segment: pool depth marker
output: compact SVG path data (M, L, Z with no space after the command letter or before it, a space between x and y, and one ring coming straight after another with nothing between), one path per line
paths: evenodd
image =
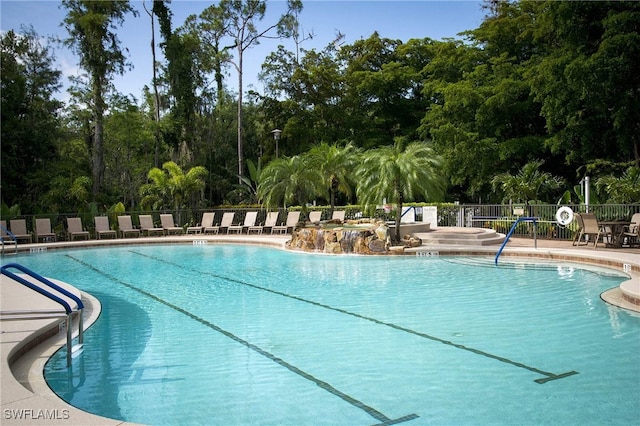
M319 379L265 350L218 326L205 319L198 316L153 294L124 281L115 276L101 270L86 262L70 255L65 255L69 258L116 283L120 284L172 309L191 318L196 321L264 356L274 362L286 368L292 372L308 380L314 382L317 386L340 398L353 406L362 410L380 422L382 422L375 425L394 425L415 419L419 417L417 414L409 414L396 419L389 418L382 413L345 393L341 392L328 383Z
M285 293L232 278L205 271L201 271L188 268L183 265L155 256L142 253L130 250L131 253L174 266L181 269L192 271L239 284L285 297L320 307L338 312L411 334L480 355L508 364L537 373L546 377L533 380L540 384L578 374L578 372L573 371L557 374L549 372L515 361L477 349L473 348L418 331L406 328L396 324L390 323L339 308Z

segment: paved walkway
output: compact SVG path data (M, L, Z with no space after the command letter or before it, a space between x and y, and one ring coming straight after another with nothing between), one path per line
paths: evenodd
M41 319L1 320L0 325L0 407L2 411L0 421L1 425L123 425L128 423L96 416L74 408L57 397L47 386L42 373L47 360L66 340L65 333L59 329L60 318L39 318ZM572 261L599 265L630 273L631 279L626 283L631 292L637 291L640 302L640 249L615 249L589 246L573 247L571 242L561 241L538 240L536 248L532 239L511 238L502 255ZM289 236L269 235L225 235L215 236L189 235L170 237L148 237L136 239L99 240L20 245L21 251L121 244L156 244L161 243L190 244L198 239L213 243L244 243L283 247ZM1 275L0 294L0 311L35 310L53 309L58 306L42 296ZM441 245L437 246L422 246L420 250L437 251L441 254L476 255L495 256L499 246L474 247ZM82 299L86 306L83 316L86 328L96 320L100 311L100 302L88 294L82 293ZM610 303L640 311L640 305L633 305L622 297L622 291L618 288L610 290L605 298ZM2 259L2 265L11 262L12 255L4 255Z

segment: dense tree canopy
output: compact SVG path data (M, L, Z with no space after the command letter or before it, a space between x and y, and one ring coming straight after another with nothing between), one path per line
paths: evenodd
M150 78L142 100L111 92L106 77L127 67L117 36L119 22L134 12L128 2L65 0L70 45L75 46L87 75L76 77L70 105L64 107L55 97L60 84L60 71L54 68L54 60L33 29L14 29L2 37L2 203L21 206L24 212L79 210L97 200L100 209L119 202L133 209L145 206L214 205L244 201L247 194L233 189L249 180L255 194L270 207L315 201L377 203L357 179L351 159L368 162L403 139L431 148L429 158L437 159L444 200L498 202L511 197L509 179L544 178L546 183L561 183L561 187L520 196L552 202L586 176L592 177L599 200L640 202L633 188L640 160L640 2L569 2L541 1L487 2L487 15L478 28L471 28L459 39L390 39L376 32L351 44L342 44L340 34L325 48L306 50L297 25L305 23L301 3L296 0L278 22L261 22L269 2L251 2L253 13L234 0L203 7L203 12L173 27L170 1L155 0L149 17L158 21L164 60ZM228 90L239 82L228 82L224 64L234 64L242 72L242 58L259 36L287 36L275 52L265 58L260 79L266 84L263 92ZM151 202L150 194L157 196L162 171L146 174L159 164L176 164L172 170L198 170L200 200ZM248 161L258 166L260 178L244 176ZM403 193L401 203L425 199L424 193ZM271 130L282 129L282 138L275 142ZM340 147L354 150L347 156ZM380 174L380 182L392 177Z
M19 34L11 30L2 36L1 47L1 84L0 129L1 150L2 200L11 204L21 204L26 211L38 211L38 198L47 191L50 174L43 170L48 163L56 157L56 144L62 125L59 115L62 104L54 98L55 91L59 89L61 72L52 68L54 59L49 48L42 44L33 28L25 28Z
M105 96L110 87L110 77L115 74L122 74L127 63L126 58L120 46L116 31L117 27L123 22L126 14L133 11L128 1L103 0L99 2L88 0L63 0L62 4L69 11L63 23L69 34L65 43L79 54L81 67L89 73L89 87L91 95L91 101L89 105L93 115L92 120L92 142L91 151L93 186L94 197L105 188L105 179L103 117L106 109Z

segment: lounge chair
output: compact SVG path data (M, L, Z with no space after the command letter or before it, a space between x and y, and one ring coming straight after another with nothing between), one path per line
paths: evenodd
M18 246L17 239L13 235L7 228L6 220L0 220L0 237L1 245L2 249L1 250L2 254L4 254L5 246L8 244L14 244L16 254L18 250Z
M604 242L604 237L611 238L611 232L604 227L600 226L596 217L593 213L576 213L575 217L580 228L573 242L573 245L579 245L583 237L585 237L585 245L588 245L590 241L589 237L593 237L594 249L596 248L601 236L602 236Z
M622 233L620 237L622 238L622 244L628 244L629 246L640 245L640 213L635 213L632 217L629 225L624 228Z
M273 229L274 226L277 226L277 221L279 214L279 212L275 211L273 212L268 212L266 217L265 222L261 227L260 225L260 233L261 233L266 229Z
M136 237L140 237L140 230L135 228L134 227L131 220L131 216L127 215L123 216L118 216L118 222L121 238L125 238L129 235L132 235Z
M206 218L211 218L205 221L205 217L203 214L203 220L201 224L203 228L203 232L206 234L212 233L210 234L217 234L219 233L220 225L218 224L214 224L215 214L216 213L211 213L209 214L211 215Z
M0 238L4 239L3 240L7 239L11 239L11 237L8 230L6 222L6 220L0 220Z
M0 238L3 242L13 242L17 244L17 240L11 231L8 230L6 220L0 220Z
M272 227L272 234L276 232L281 233L288 233L290 228L292 229L296 226L299 221L301 211L290 211L287 215L286 223Z
M227 227L227 235L231 231L237 231L238 233L242 233L243 229L246 228L254 227L257 217L257 211L251 211L246 213L243 224L241 225L232 225Z
M10 231L14 236L18 242L21 240L25 240L29 243L33 242L32 241L32 235L27 232L26 221L23 219L14 219L10 221Z
M339 220L343 222L344 222L346 212L343 210L334 210L332 214L332 220Z
M266 225L266 220L264 225L257 224L256 226L255 221L256 221L254 218L254 225L247 227L247 234L249 234L252 232L259 233L257 234L262 234L263 230ZM274 226L272 225L276 223L274 221L273 224L269 225L269 227ZM267 219L269 219L269 215L268 214ZM269 214L270 214L274 212L270 212ZM256 215L257 217L257 213L256 211ZM277 216L277 212L275 212L276 214ZM276 219L277 221L277 217L276 215Z
M139 215L140 227L141 233L147 236L151 236L155 234L164 235L164 229L160 227L155 227L152 216L150 215Z
M109 222L108 217L104 216L94 216L95 231L96 239L100 239L104 236L108 236L110 237L117 238L117 234L116 231L111 229Z
M36 241L38 242L42 241L43 242L56 241L56 233L52 232L50 218L40 218L36 220Z
M222 229L228 229L228 227L232 226L235 217L235 213L233 212L224 212L223 215L221 222L219 226L215 226L212 228L217 228L216 234L217 233Z
M205 228L213 228L213 222L215 213L211 212L205 212L202 216L202 220L198 226L188 227L187 230L187 234L193 233L197 234L202 233Z
M73 218L66 218L67 224L67 230L68 240L71 241L75 240L77 238L81 238L87 240L90 238L89 232L83 229L81 218L77 217Z
M6 220L0 220L0 238L4 241L15 241L15 236L8 230Z
M160 216L162 228L164 229L167 235L176 234L183 234L184 232L183 228L176 226L172 214L161 214Z
M311 211L309 214L309 221L313 223L315 223L320 222L322 215L322 211Z

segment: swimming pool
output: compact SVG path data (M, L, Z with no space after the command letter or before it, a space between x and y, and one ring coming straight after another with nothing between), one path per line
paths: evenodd
M639 417L640 317L600 301L599 294L626 279L622 274L602 269L586 269L569 264L510 264L504 261L496 268L490 259L387 257L318 256L253 246L202 246L137 246L52 252L22 257L17 261L41 273L66 281L100 298L104 314L85 334L85 350L68 372L63 348L49 361L44 375L53 390L76 407L100 415L144 424L393 424L631 424Z

